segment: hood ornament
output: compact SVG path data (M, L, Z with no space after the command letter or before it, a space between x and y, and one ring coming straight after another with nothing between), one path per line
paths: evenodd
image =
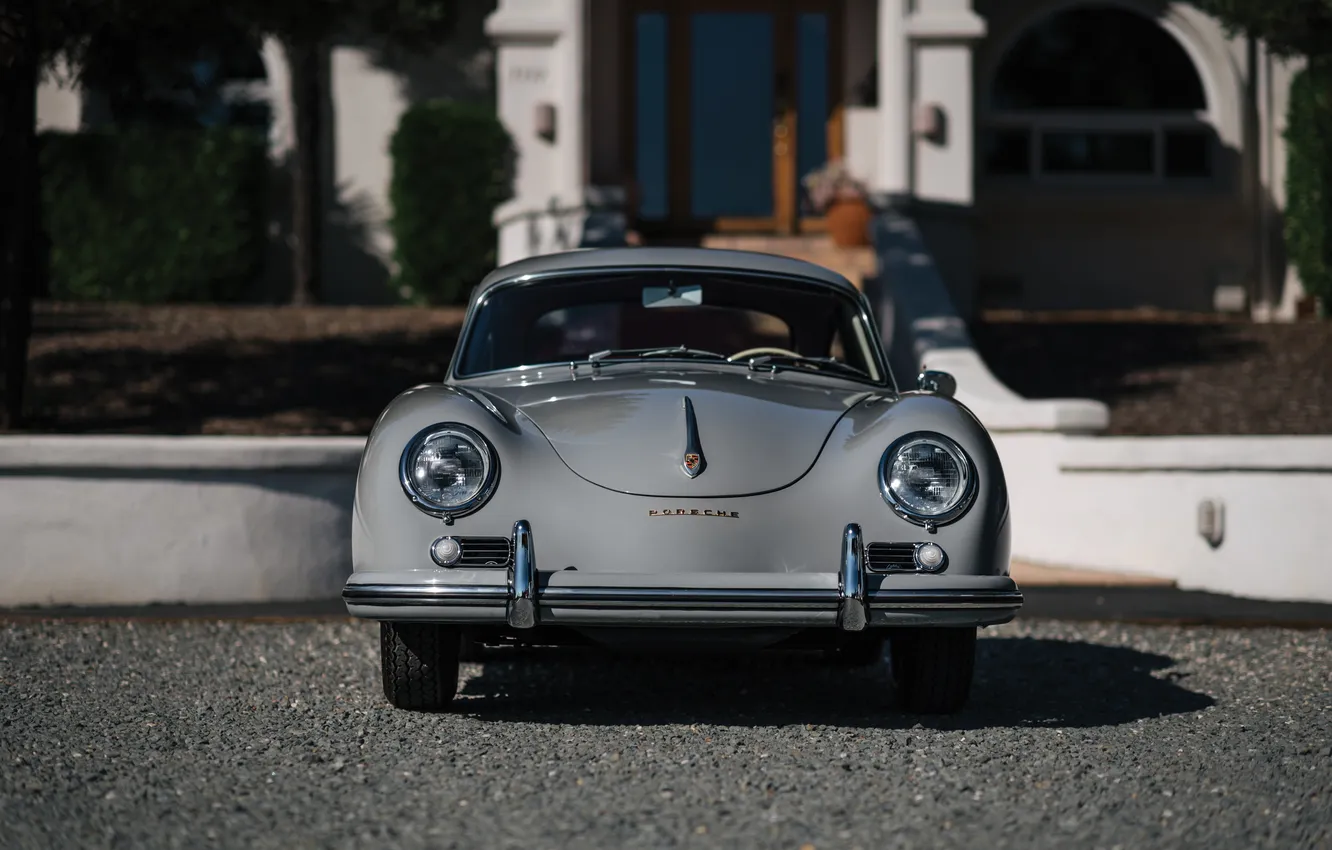
M706 467L706 461L701 448L692 401L686 396L683 400L683 406L685 415L686 437L685 449L681 463L681 469L690 479L695 478L703 472Z

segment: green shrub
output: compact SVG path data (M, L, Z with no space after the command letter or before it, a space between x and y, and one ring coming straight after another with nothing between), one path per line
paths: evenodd
M397 288L411 301L442 304L464 302L471 288L496 264L497 235L491 219L494 209L511 196L512 143L491 108L466 103L437 101L418 104L405 111L391 142L393 172L390 190L395 256L398 267Z
M44 226L51 241L51 297L72 300L108 300L146 303L176 301L227 301L241 297L261 272L266 250L266 184L268 165L264 138L252 131L238 129L180 130L137 128L110 133L42 134L40 156Z
M1291 86L1286 129L1287 155L1285 230L1288 257L1298 271L1306 292L1320 299L1325 313L1332 305L1332 64L1325 63L1311 65L1296 75Z

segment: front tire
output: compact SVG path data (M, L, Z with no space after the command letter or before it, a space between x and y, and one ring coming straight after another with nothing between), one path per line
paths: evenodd
M893 678L899 690L904 708L909 712L920 714L951 714L963 710L968 700L974 671L977 631L974 627L962 628L917 628L903 629L893 634L890 649Z
M381 622L381 657L384 693L390 703L397 708L422 711L439 710L448 707L456 693L459 667L459 629L435 624Z

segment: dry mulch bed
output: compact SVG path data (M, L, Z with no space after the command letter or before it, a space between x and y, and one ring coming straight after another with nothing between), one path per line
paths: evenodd
M441 378L453 351L462 314L461 308L275 307L80 305L39 304L30 357L27 431L66 433L267 434L364 434L394 395L415 384ZM972 329L978 347L1000 379L1028 398L1087 397L1103 400L1111 407L1111 434L1332 434L1332 322L1265 325L1203 317L1149 315L989 314Z
M50 303L37 306L30 352L26 430L68 433L256 434L367 434L384 405L409 386L442 378L453 352L462 315L462 308L326 307L73 305Z
M1135 313L999 314L988 314L972 328L975 345L995 374L1016 392L1030 398L1084 397L1103 401L1111 408L1109 433L1121 435L1217 435L1332 434L1332 322L1256 323L1204 315Z

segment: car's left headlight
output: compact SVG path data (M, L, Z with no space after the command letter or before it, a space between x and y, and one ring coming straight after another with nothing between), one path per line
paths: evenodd
M910 521L922 525L946 523L962 515L970 506L976 492L976 478L970 458L956 442L940 434L929 432L917 432L900 437L885 451L880 464L880 488L884 499L897 513Z
M400 479L405 492L420 509L433 515L451 517L464 515L480 508L490 496L498 480L498 458L488 441L474 429L457 423L441 423L421 431L409 442L402 455L400 466Z

